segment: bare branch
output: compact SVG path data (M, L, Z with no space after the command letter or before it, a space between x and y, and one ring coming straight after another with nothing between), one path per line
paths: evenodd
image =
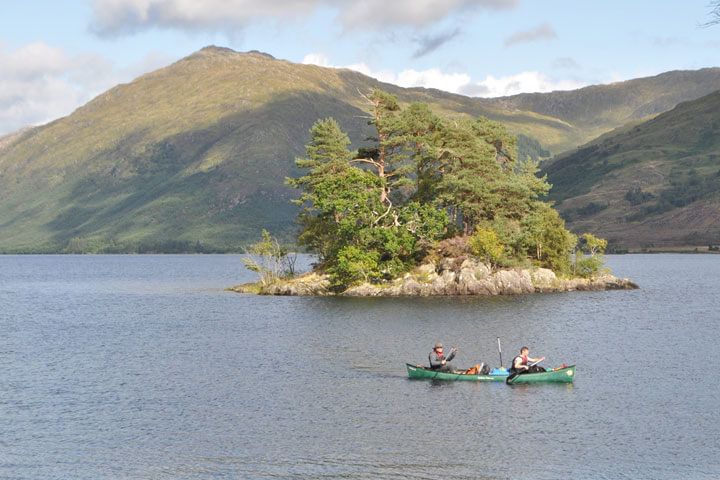
M393 206L392 202L388 197L387 201L388 203L388 207L385 213L384 213L373 222L373 225L376 225L385 217L391 212Z
M401 225L399 221L399 217L397 213L398 212L393 212L393 223L395 227L400 227Z
M716 25L720 24L720 0L713 0L710 4L711 10L709 14L711 19L707 22L700 25L700 26L705 28Z
M381 166L380 165L379 163L371 159L361 158L357 159L350 160L350 163L360 162L361 163L366 163L371 164L377 167Z

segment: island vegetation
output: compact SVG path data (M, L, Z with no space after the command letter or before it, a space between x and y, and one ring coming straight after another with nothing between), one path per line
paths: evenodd
M479 279L478 268L487 273L504 269L549 270L560 278L591 278L605 273L602 254L608 242L587 233L579 238L565 228L565 222L545 198L551 187L546 178L537 176L538 164L530 158L517 158L517 140L502 124L483 118L442 117L420 102L402 107L395 96L377 89L367 96L370 114L368 120L375 133L366 146L351 151L349 137L333 118L318 120L312 127L305 157L295 160L303 175L286 181L301 191L296 203L300 206L298 243L318 257L314 271L305 276L323 280L323 288L331 292L347 292L360 285L387 286L421 267L426 277L453 270L469 269ZM265 231L262 241L250 247L246 264L262 278L254 290L277 293L277 284L294 275L294 263L286 260L287 251Z

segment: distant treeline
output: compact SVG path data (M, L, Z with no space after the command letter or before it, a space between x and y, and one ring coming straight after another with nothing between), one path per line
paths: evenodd
M671 172L669 187L662 191L657 201L641 208L638 212L627 217L627 221L637 221L642 220L649 216L669 211L676 208L681 208L694 202L715 195L720 189L720 169L713 175L700 175L695 168L685 172L675 167ZM625 198L634 205L656 199L654 195L639 191L643 196L638 198L638 192L628 192Z
M523 160L529 158L534 161L540 161L551 157L552 153L543 148L541 144L536 139L520 134L517 137L517 146L518 158Z
M225 253L245 253L245 245L214 245L199 241L177 240L146 240L134 242L109 240L104 238L96 238L76 237L64 244L49 244L38 248L18 249L0 251L0 254L202 254Z

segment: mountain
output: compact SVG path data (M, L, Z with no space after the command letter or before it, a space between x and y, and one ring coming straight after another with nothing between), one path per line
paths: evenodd
M490 99L470 98L431 89L406 89L383 83L353 71L290 63L260 52L241 53L218 47L207 47L177 62L107 91L65 118L0 139L0 252L131 250L183 251L201 246L225 251L257 238L263 227L288 240L293 237L295 209L288 201L297 193L284 186L284 177L295 175L294 157L302 155L310 127L318 118L335 117L358 147L368 134L366 102L361 93L378 87L397 95L401 102L425 102L438 112L450 115L483 115L506 124L519 137L524 154L542 155L578 145L585 139L620 126L631 114L610 115L616 100L602 101L623 84L596 87L592 104L585 104L589 93L551 92L544 103L535 95ZM720 71L712 69L696 72L672 73L640 89L644 79L632 81L633 89L644 92L635 109L638 116L661 108L652 93L670 103L685 89L688 99L704 88L720 88Z
M494 107L509 111L530 111L545 116L561 120L573 128L566 131L566 136L554 139L537 137L556 154L585 143L619 126L647 119L674 108L678 103L698 98L720 89L720 68L706 68L695 71L673 71L650 77L636 79L604 85L596 85L570 91L561 91L546 93L531 93L493 99L488 99Z
M648 121L618 129L548 163L544 168L553 186L551 197L558 201L558 208L574 230L594 232L605 236L615 245L628 248L683 246L703 246L720 244L720 90L698 99L680 104L673 109Z
M600 85L595 85L569 91L556 91L545 93L528 93L496 98L475 98L469 99L437 90L411 89L406 91L431 93L434 101L440 100L448 102L448 110L469 113L478 112L495 120L503 122L514 132L539 141L542 146L554 154L559 154L595 139L599 136L623 125L649 119L673 108L681 102L696 99L720 89L720 68L715 67L691 71L683 70L666 72L659 75ZM474 104L474 109L463 106L469 100Z
M294 158L303 154L309 128L319 118L335 116L358 146L369 133L363 93L379 87L397 94L403 102L425 101L437 110L458 115L487 115L517 126L518 131L544 132L564 128L562 122L527 112L503 112L465 97L424 89L407 90L379 82L356 72L295 64L258 52L240 53L224 48L208 47L167 67L142 76L128 84L118 85L64 118L4 139L0 148L0 252L124 249L143 244L149 249L184 250L199 243L213 249L232 249L257 237L263 227L289 240L293 237L295 209L288 200L296 193L283 185L285 177L295 175Z

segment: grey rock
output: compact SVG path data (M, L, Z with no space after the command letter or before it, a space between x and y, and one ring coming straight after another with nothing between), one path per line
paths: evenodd
M530 272L533 285L537 291L545 292L556 291L559 286L559 282L557 277L553 271L545 268L538 268Z
M418 267L417 268L416 270L419 275L428 275L435 274L436 272L436 266L432 263L427 263L429 264L424 264Z
M456 276L455 272L454 272L450 270L444 270L440 276L440 280L447 285L455 282Z
M421 284L411 278L405 281L402 286L401 292L405 295L416 296L421 294Z
M534 289L529 271L525 270L500 270L492 275L495 284L498 292L502 294L514 294L533 293Z
M343 296L358 297L363 297L378 296L381 289L377 286L365 283L352 287L346 290L342 293Z
M455 259L453 258L443 258L440 263L439 266L438 270L441 274L445 272L446 271L453 271L455 266Z
M474 275L477 280L482 280L486 278L491 275L492 271L490 266L482 263L478 263L474 268Z

